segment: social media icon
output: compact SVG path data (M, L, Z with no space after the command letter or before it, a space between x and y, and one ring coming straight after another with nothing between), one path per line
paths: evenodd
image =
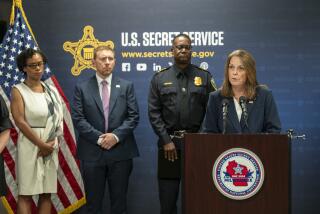
M129 63L122 63L122 71L125 72L130 72L131 70L131 64Z
M153 71L160 71L162 69L161 65L154 63L153 62L153 66L151 67L153 67Z
M206 62L201 62L200 64L200 68L205 69L203 70L208 70L209 66L210 65Z
M147 64L145 63L138 63L136 66L137 71L146 71L147 69Z

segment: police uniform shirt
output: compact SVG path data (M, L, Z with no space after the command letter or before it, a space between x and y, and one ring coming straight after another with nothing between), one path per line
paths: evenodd
M190 64L188 67L182 70L175 65L158 72L153 76L150 87L150 91L148 101L148 109L150 122L157 135L158 135L162 144L171 143L170 134L177 130L186 130L189 132L198 132L205 114L209 93L216 90L214 82L210 73L207 71Z

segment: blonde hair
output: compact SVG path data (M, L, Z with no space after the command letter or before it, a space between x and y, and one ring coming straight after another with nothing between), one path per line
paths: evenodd
M99 46L95 48L93 54L94 54L93 58L96 59L97 55L97 52L104 50L108 50L113 52L114 58L115 56L115 50L112 48L108 46Z

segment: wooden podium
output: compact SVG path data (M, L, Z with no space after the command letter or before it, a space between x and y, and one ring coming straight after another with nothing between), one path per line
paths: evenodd
M291 170L291 152L290 141L287 135L277 134L254 134L250 135L238 134L186 134L185 139L183 161L182 196L182 209L184 214L282 214L290 214L290 194L291 184L290 180ZM263 165L265 177L262 185L260 189L256 194L249 198L241 200L230 199L219 192L214 183L212 173L213 167L218 157L224 152L233 148L243 148L251 151L259 157Z

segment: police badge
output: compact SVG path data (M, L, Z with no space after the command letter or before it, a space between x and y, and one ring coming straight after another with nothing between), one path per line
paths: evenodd
M194 79L194 84L197 86L201 86L202 85L202 81L201 77L196 76Z

